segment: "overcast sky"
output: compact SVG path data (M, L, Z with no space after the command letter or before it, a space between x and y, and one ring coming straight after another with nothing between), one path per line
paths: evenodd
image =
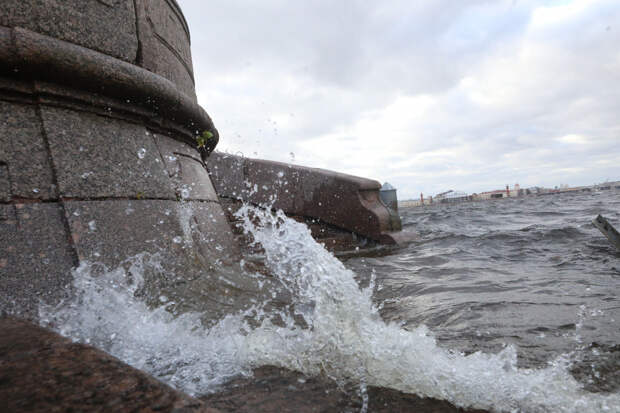
M520 0L409 0L377 1L333 0L179 0L191 30L193 59L199 103L210 113L221 136L219 150L334 170L389 182L399 189L399 199L418 197L421 191L429 195L450 189L476 193L518 183L523 186L581 185L620 179L620 0L568 0L542 1Z

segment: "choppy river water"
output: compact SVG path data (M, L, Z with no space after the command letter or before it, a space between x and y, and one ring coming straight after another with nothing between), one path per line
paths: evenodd
M188 313L176 318L166 311L166 303L152 309L134 295L141 282L139 274L149 266L158 266L158 256L143 254L129 259L126 266L95 275L88 263L74 271L76 299L57 308L40 307L42 322L77 340L89 342L195 396L216 391L230 379L267 364L310 374L321 374L350 383L385 387L450 401L458 406L504 411L543 412L620 412L620 299L620 255L590 223L599 212L615 223L620 222L620 191L552 196L401 210L404 225L418 232L421 239L389 256L339 261L313 240L303 224L244 206L239 213L245 220L245 228L265 249L265 265L293 300L287 311L255 303L246 313L230 315L208 329L201 322L201 314ZM278 313L279 322L272 322L270 311Z
M418 241L390 256L349 260L346 265L359 274L369 275L373 270L382 289L376 293L375 299L384 305L381 312L385 320L400 322L405 329L424 324L432 330L441 346L468 353L479 351L494 353L511 344L517 350L519 366L540 368L561 355L570 359L572 373L591 391L620 391L620 254L590 222L600 213L620 228L620 190L593 193L557 194L544 196L405 209L400 211L405 228L415 229L421 237Z

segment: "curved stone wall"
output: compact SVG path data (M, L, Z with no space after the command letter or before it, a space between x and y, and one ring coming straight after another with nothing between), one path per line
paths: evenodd
M220 280L227 263L236 262L238 251L203 160L216 145L218 134L206 112L195 101L188 27L175 1L152 0L5 0L0 11L0 312L36 319L39 301L54 304L71 294L72 269L81 264L97 262L99 268L127 267L137 255L155 257L161 266L145 266L145 277L155 302L161 293L179 304L172 311L197 310L216 318L235 309L259 295L257 284L233 273ZM213 135L202 148L197 145L196 136L208 129Z
M84 47L144 68L173 82L178 89L195 100L195 90L190 45L189 29L176 0L3 0L3 6L0 15L0 26L9 27L18 27Z

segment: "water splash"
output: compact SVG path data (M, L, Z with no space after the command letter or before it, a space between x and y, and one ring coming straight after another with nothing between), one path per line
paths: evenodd
M208 330L203 327L198 313L188 313L175 317L167 310L176 304L159 296L160 307L150 308L139 296L144 283L142 276L151 266L162 272L160 255L143 253L128 259L117 268L111 270L96 263L83 263L73 272L76 295L72 301L53 307L41 304L39 310L41 323L74 340L96 346L137 368L148 372L162 380L193 395L203 394L216 389L220 385L234 376L250 374L249 365L239 354L244 338L241 332L248 328L241 316L228 316Z
M252 368L264 365L273 365L299 371L311 375L324 374L340 382L388 387L406 392L448 400L458 406L480 408L498 411L555 412L620 412L620 394L590 394L568 373L568 357L559 358L544 369L517 369L517 351L510 345L497 354L475 353L468 355L440 348L425 325L408 332L395 323L384 323L372 301L373 282L367 289L360 289L351 271L313 240L307 227L287 218L282 214L244 206L237 214L244 224L245 231L265 249L265 264L292 298L290 312L276 310L283 322L272 323L262 302L243 313L227 316L208 330L200 323L200 314L188 313L175 318L165 309L174 304L167 301L157 308L150 308L138 297L143 281L140 277L146 266L159 266L158 255L142 254L132 258L119 268L110 270L95 264L83 264L74 272L75 300L55 308L40 306L41 321L74 339L96 345L132 365L192 394L202 394L215 391L231 377L250 374ZM261 322L248 323L249 317Z

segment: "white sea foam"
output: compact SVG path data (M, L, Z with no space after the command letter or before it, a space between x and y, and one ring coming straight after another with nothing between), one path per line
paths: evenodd
M440 348L427 328L422 325L411 332L383 321L372 301L372 286L360 290L351 271L313 240L307 227L280 214L275 215L255 208L243 207L237 215L245 221L245 228L265 250L265 263L270 270L292 294L296 313L303 316L309 327L304 328L283 313L284 326L272 324L267 316L259 327L251 327L244 321L249 314L263 312L259 305L243 314L229 315L207 330L201 325L200 314L185 314L175 318L166 309L170 302L151 310L134 295L142 283L140 276L146 266L159 266L158 255L141 254L127 261L122 268L101 271L96 264L83 264L74 272L75 300L55 308L41 306L40 313L43 323L52 326L65 335L100 347L130 364L192 394L202 394L214 391L233 376L250 373L253 366L274 365L312 374L322 373L341 381L388 387L420 395L444 399L458 405L501 411L548 412L620 412L620 394L595 394L584 391L567 371L568 361L561 357L544 369L519 369L516 364L517 352L512 346L496 354L473 353L467 356Z

